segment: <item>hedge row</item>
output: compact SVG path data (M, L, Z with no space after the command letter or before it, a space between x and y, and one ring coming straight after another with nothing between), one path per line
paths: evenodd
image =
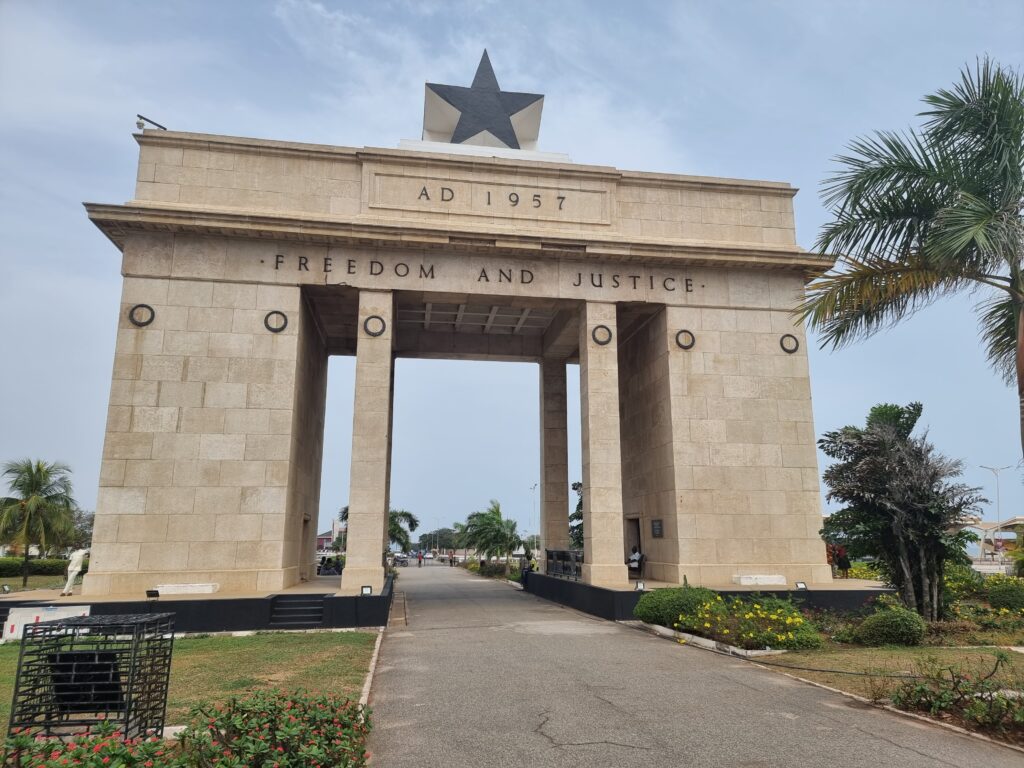
M64 559L33 559L29 560L29 575L44 575L61 576L65 575L69 561ZM0 557L0 578L13 578L22 576L23 557ZM88 559L84 562L83 574L88 570Z

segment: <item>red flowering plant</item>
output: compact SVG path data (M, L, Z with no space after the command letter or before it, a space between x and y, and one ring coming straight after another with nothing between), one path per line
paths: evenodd
M252 692L218 707L201 707L194 710L191 723L180 735L177 745L158 739L126 739L111 724L102 724L89 733L79 734L65 741L17 732L6 742L3 765L30 768L253 768L358 768L366 765L365 742L370 729L369 710L353 701L330 695L310 695L272 690Z
M330 695L309 695L272 690L252 692L243 698L233 698L224 706L213 708L199 708L194 712L192 724L178 737L188 765L198 768L345 768L364 766L369 756L365 749L365 742L370 729L369 710L353 701Z
M75 735L67 741L20 732L12 735L5 744L4 766L20 766L32 768L64 768L70 766L78 768L184 768L188 765L178 751L167 743L157 738L143 739L127 739L111 724L100 724L91 731Z

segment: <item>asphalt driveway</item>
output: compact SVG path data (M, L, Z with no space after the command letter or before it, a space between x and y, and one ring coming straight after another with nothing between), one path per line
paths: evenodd
M597 619L523 593L510 586L440 565L402 568L396 589L405 593L407 626L392 627L385 634L370 699L375 725L370 741L373 766L628 766L645 765L718 767L819 766L830 768L956 766L1021 767L1024 757L1017 752L885 712L740 661L662 640L630 628Z

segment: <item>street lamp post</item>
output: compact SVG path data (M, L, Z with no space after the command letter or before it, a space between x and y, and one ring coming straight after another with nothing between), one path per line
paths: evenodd
M997 525L993 535L993 545L999 553L999 562L1002 563L1003 559L1002 551L996 546L997 538L1001 524L1001 504L999 474L1000 472L1012 468L1012 465L1000 467L995 467L979 465L982 468L991 471L995 477L997 501Z
M540 529L539 523L537 519L536 491L538 487L538 483L534 483L531 487L532 497L532 505L531 526L537 524L537 543L538 549L541 542Z

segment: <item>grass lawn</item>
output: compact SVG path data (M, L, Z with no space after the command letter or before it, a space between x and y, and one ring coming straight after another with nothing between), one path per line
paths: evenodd
M0 584L6 584L10 586L12 592L19 592L24 590L47 589L59 589L63 588L66 582L66 576L48 575L30 575L28 579L28 583L26 587L22 588L22 576L0 578ZM76 582L77 586L81 584L81 576Z
M185 724L190 708L201 703L217 703L247 690L261 688L303 689L313 692L334 693L358 698L367 672L376 637L376 632L326 632L303 634L268 633L245 637L226 637L185 638L175 641L166 721L168 725ZM17 642L0 646L0 720L6 732L19 648Z
M817 650L791 651L781 656L768 659L774 666L769 668L800 667L893 675L904 674L919 674L922 667L937 664L947 667L956 667L974 676L988 674L994 666L996 650L983 648L891 647L875 648L853 648L842 646L832 646ZM791 673L799 677L872 699L885 699L902 681L885 678L793 669ZM1024 689L1024 654L1007 652L1010 658L1008 664L1002 668L996 678L1011 689Z

